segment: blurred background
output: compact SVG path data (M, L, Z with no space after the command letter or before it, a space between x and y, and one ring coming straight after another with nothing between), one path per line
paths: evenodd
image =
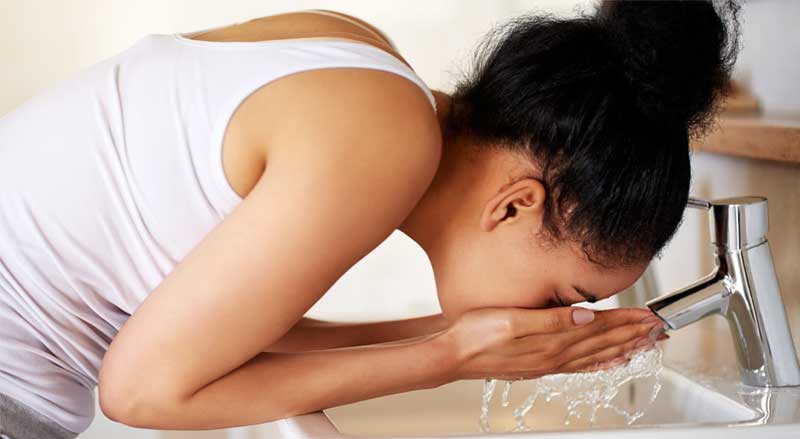
M367 20L385 32L430 88L450 92L455 73L467 67L468 56L478 39L496 23L524 12L546 12L564 16L592 10L593 0L407 0L403 2L359 0L316 1L278 0L139 0L135 2L119 0L2 0L0 19L0 53L5 64L0 72L0 116L41 90L127 48L146 34L188 32L300 9L321 8L340 11ZM742 94L742 107L731 104L716 133L694 145L692 195L708 199L742 195L764 195L770 200L770 244L796 344L800 349L800 272L794 268L800 258L800 92L797 80L800 76L800 2L792 0L745 0L742 15L743 47L734 76ZM410 239L398 231L346 273L305 316L336 321L374 321L399 319L439 313L432 271L424 252ZM706 214L690 209L678 233L661 258L654 261L651 273L659 294L689 284L712 269ZM97 406L95 423L80 437L88 439L111 438L274 438L279 434L272 423L224 430L194 431L158 431L133 428L107 420ZM626 292L597 306L644 305ZM702 324L725 326L725 320L712 317ZM681 347L688 349L715 349L701 345ZM730 337L721 337L720 343L730 343Z

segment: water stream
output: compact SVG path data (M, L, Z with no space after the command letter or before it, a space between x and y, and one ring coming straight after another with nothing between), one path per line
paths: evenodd
M516 426L510 431L515 432L532 430L525 424L525 416L537 402L541 405L548 403L556 396L563 395L568 401L562 422L566 426L581 418L586 419L590 425L593 425L600 410L610 410L622 417L628 426L644 415L644 410L625 410L613 401L623 386L633 380L655 377L648 404L652 404L661 388L659 376L662 369L663 350L657 345L652 348L638 351L628 355L629 362L608 369L589 372L554 374L546 375L536 379L519 381L529 393L522 404L513 410ZM481 432L487 433L491 431L489 423L489 407L498 379L486 379L484 382L481 411L479 422ZM501 403L502 407L509 406L509 395L513 381L505 381Z

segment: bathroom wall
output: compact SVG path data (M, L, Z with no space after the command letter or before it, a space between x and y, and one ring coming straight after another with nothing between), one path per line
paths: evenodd
M132 44L147 33L186 32L250 19L260 16L306 8L327 8L353 14L376 24L392 38L402 53L431 88L449 92L453 75L468 61L469 50L493 23L526 11L540 11L569 16L593 3L586 0L450 0L397 2L360 0L300 1L232 0L224 3L210 0L99 0L43 1L5 0L0 18L0 52L4 67L0 72L0 116L37 92ZM306 315L331 320L370 321L411 317L439 312L432 275L426 256L416 244L398 231L345 274ZM694 173L693 194L707 198L746 194L767 195L771 209L770 238L779 277L796 340L800 340L800 274L794 267L800 255L800 167L786 164L697 153L693 159ZM800 31L794 24L800 16L800 2L775 0L749 1L744 9L745 44L737 74L747 82L769 110L800 111L800 89L795 82L800 75ZM697 212L689 212L683 225L661 260L654 262L656 275L664 291L681 286L706 272L711 266L705 219ZM81 438L252 438L277 437L273 424L197 432L159 431L132 428L109 421L97 407L97 420Z

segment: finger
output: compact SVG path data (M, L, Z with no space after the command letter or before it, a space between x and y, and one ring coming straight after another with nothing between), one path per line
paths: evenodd
M558 335L558 344L562 346L568 346L592 337L599 333L624 325L633 323L662 321L649 310L638 308L619 308L610 310L594 311L594 318L590 323L563 330ZM518 308L527 312L518 314L517 319L522 321L515 322L516 326L522 327L522 331L532 331L535 319L528 313L534 311L567 310L579 307L562 307L542 310L529 310L522 308ZM539 336L543 333L540 328L538 332L530 332L518 340L522 347L516 352L523 352L535 348L530 344L542 343ZM552 323L550 327L556 327Z
M620 345L643 336L648 336L653 329L661 325L657 323L640 323L636 324L630 324L617 327L604 332L593 334L586 338L569 344L564 344L565 348L561 352L561 359L565 362L584 357L597 353L604 350L609 347ZM530 349L536 349L536 346L525 346ZM528 345L534 344L529 342Z
M594 320L595 313L585 308L569 306L540 309L512 308L510 311L514 337L522 337L534 334L555 333L571 330L586 325Z
M633 341L621 348L619 347L612 348L587 358L593 358L590 360L579 361L574 365L569 366L563 371L566 373L572 373L585 368L598 364L604 364L619 358L624 358L626 364L635 352L643 351L654 347L654 342L647 339L640 338Z
M572 372L593 372L601 370L606 370L618 366L626 364L631 360L625 356L621 356L610 360L592 365Z
M589 338L597 334L625 325L643 323L664 322L649 310L637 308L619 308L596 312L596 318L592 323L583 327L572 330L569 340L570 344Z
M511 355L523 355L527 353L545 350L554 354L560 354L563 362L593 354L610 346L624 343L634 338L649 334L659 324L647 323L639 323L620 326L603 332L589 333L583 339L573 340L574 336L568 333L552 334L544 340L541 335L518 338L511 342L510 351Z
M636 323L663 322L660 318L648 309L638 308L618 308L601 311L598 311L597 322L605 323L609 327L620 326L620 325Z
M558 370L569 372L581 369L594 364L604 362L626 354L638 348L645 349L651 347L655 343L646 336L642 336L629 341L623 344L610 347L591 355L573 360L562 365Z

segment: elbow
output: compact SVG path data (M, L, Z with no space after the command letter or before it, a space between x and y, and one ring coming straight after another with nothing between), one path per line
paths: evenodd
M153 410L148 410L148 406L152 404L132 392L120 390L120 386L107 383L102 383L98 385L99 405L104 415L111 420L129 426L139 428L153 428L149 425L152 421L149 418L149 414Z
M100 409L108 419L132 427L154 429L166 429L163 425L173 423L175 419L170 419L170 414L179 413L178 408L182 399L175 397L178 393L173 392L175 386L165 384L176 381L150 367L142 367L129 360L119 360L108 351L101 364L98 376L98 396Z
M127 425L132 426L129 422L130 414L132 410L131 403L131 399L123 397L123 392L117 390L113 385L106 382L101 382L98 386L99 406L104 415L110 420Z
M155 395L151 391L147 392L147 388L154 389L148 385L141 383L110 382L101 380L98 386L99 404L102 412L108 419L131 427L151 429L165 429L168 422L174 421L169 414L176 412L177 403L173 403L165 394Z
M178 422L174 415L185 410L185 398L179 397L188 393L179 393L176 378L160 370L154 361L147 361L140 358L122 355L113 351L113 343L103 359L98 374L98 400L101 411L108 419L131 427L153 429L168 429Z
M99 371L98 384L98 396L100 409L105 416L112 421L129 425L129 421L134 410L139 403L134 403L131 380L126 378L134 375L120 371L120 367L115 367L115 365L110 365L108 359L109 355L107 354L102 363Z

